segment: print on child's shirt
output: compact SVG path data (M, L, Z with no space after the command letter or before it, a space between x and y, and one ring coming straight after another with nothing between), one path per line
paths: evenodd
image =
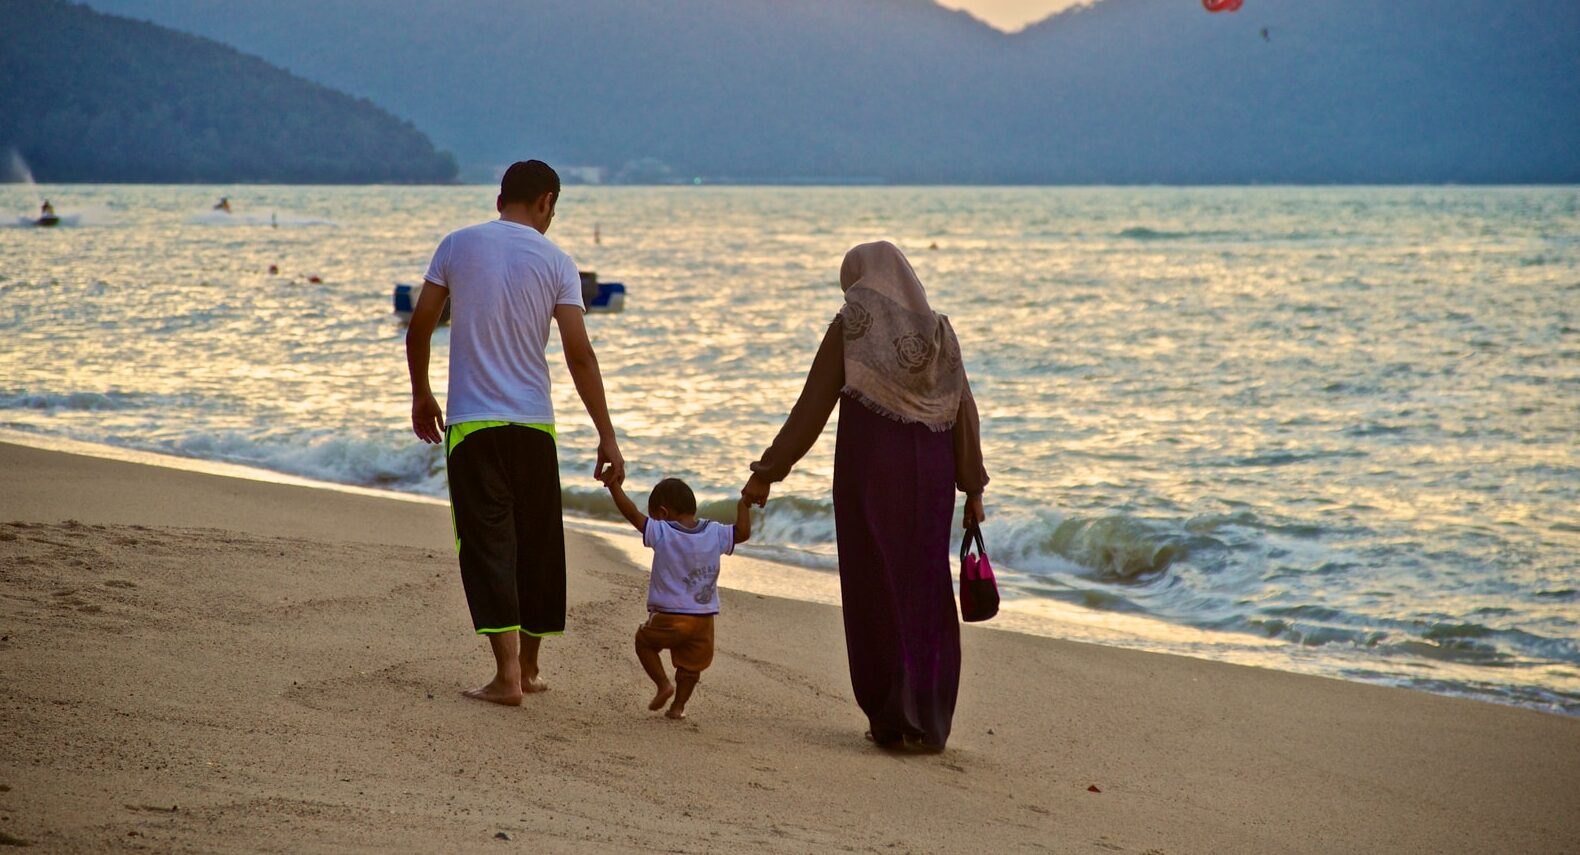
M714 597L716 588L716 581L710 581L710 577L716 577L716 569L710 565L705 567L694 567L685 578L688 589L693 592L694 601L700 605L708 605Z

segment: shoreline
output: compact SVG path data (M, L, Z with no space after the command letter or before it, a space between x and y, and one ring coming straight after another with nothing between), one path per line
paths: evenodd
M1476 690L1473 674L1423 675L1423 685L1413 685L1395 673L1367 670L1373 663L1362 655L1351 658L1325 650L1313 657L1292 643L1239 632L1208 630L1139 614L1088 608L1058 599L1011 595L992 621L976 625L981 629L1171 655L1425 693L1567 716L1556 702L1539 700L1546 689L1531 686L1527 697L1504 695L1492 688ZM265 468L65 438L0 427L0 445L9 445L228 478L443 508L449 508L446 500L413 492L365 487L295 475ZM732 557L720 587L824 605L839 606L838 573L763 553L763 547L751 543ZM639 538L629 537L626 523L568 512L564 520L566 528L601 539L611 552L640 567L649 560ZM1453 663L1438 662L1432 667L1453 669Z
M869 183L860 181L821 183L805 183L787 179L760 183L742 182L704 182L701 186L685 181L649 184L583 183L563 181L564 186L580 189L691 189L696 187L762 189L1068 189L1076 190L1135 189L1319 189L1402 188L1487 190L1505 188L1563 188L1580 187L1580 182L1571 181L1493 182L1485 183L1456 181L1431 183L1411 182L1358 183L1346 182L1299 183L1295 182L1185 183L1132 182L1120 183L901 183L889 182ZM0 185L28 187L159 187L319 187L342 188L401 187L476 188L498 189L496 179L484 181L417 182L297 183L269 181L201 182L130 182L22 181L0 182Z
M485 647L470 633L450 551L447 513L441 506L210 475L0 444L7 485L0 500L0 667L9 679L0 699L0 833L53 850L457 850L493 845L577 852L854 850L1130 852L1347 851L1559 851L1580 846L1580 720L1432 694L964 626L965 673L950 748L940 756L889 756L862 741L863 720L850 695L837 607L725 589L717 658L682 724L643 711L650 690L628 646L641 612L643 573L602 538L568 531L569 635L544 648L551 691L516 709L481 704L458 695L487 670Z

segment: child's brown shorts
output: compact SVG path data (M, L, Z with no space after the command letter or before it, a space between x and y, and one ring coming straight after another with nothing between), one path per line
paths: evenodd
M656 651L669 649L674 667L699 674L712 663L714 648L714 615L691 615L656 612L650 614L648 621L638 629L635 640L638 647Z

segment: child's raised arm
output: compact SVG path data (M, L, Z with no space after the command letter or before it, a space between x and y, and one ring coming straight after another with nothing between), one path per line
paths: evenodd
M625 518L641 533L645 533L645 528L648 518L640 512L632 500L625 494L621 485L618 481L610 481L606 486L617 507Z
M734 543L739 544L749 540L751 532L751 502L743 496L737 503L737 512L734 524Z

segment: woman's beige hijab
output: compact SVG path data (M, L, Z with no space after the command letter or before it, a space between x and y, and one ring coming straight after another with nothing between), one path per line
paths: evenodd
M966 383L958 341L946 317L931 310L924 289L907 259L892 243L881 241L856 246L845 255L839 279L847 301L839 314L843 331L844 391L877 412L897 421L922 424L937 432L952 429Z

